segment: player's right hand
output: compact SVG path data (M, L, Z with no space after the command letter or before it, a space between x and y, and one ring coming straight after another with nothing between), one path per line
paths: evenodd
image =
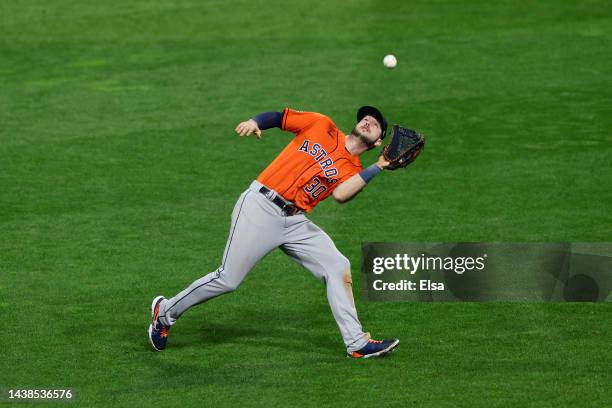
M258 139L261 139L261 132L256 121L252 119L247 120L238 124L235 130L238 135L242 137L245 136L249 136L255 134Z

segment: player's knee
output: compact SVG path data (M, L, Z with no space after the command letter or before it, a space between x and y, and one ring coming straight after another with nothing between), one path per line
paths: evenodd
M225 282L224 283L224 288L226 292L232 292L236 290L240 285L240 282L231 281L227 281Z
M226 269L222 267L217 269L215 278L217 290L219 290L223 293L233 292L239 287L242 281L240 277L246 275L240 273L238 271L231 269Z
M342 256L343 259L341 263L341 269L343 274L344 274L348 273L350 276L351 270L351 266L350 262L347 257Z
M220 281L222 288L225 293L234 291L240 286L241 282L235 279L231 279L231 278L227 276L222 276L225 274L221 274L221 278Z
M334 277L341 278L345 280L347 275L350 277L351 275L351 265L349 260L344 255L340 255L333 264L333 265L330 269Z

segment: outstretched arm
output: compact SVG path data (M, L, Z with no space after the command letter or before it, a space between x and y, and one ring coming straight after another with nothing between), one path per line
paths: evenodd
M255 118L239 123L235 130L240 136L248 136L255 134L258 139L261 139L261 130L266 130L273 127L281 127L282 123L282 112L266 112L258 115Z
M381 155L376 163L354 175L334 189L332 194L335 200L339 203L345 203L349 201L365 188L366 185L382 170L389 165L389 162L385 160L383 156Z

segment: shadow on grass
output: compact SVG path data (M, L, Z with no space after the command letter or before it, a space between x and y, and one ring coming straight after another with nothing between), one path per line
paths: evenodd
M146 340L141 342L139 349L145 353L141 360L149 369L150 375L157 377L170 387L200 386L205 378L207 386L219 385L240 387L246 384L256 385L274 378L300 378L300 374L296 372L306 366L315 366L324 362L331 363L344 360L344 349L340 335L327 305L311 305L302 309L258 305L256 310L246 305L242 307L234 306L224 314L204 314L202 320L195 320L191 314L188 321L179 322L170 333L167 350L160 353L153 352ZM134 339L134 333L127 333L123 335Z
M219 315L205 315L203 319L194 323L192 315L189 321L179 321L170 331L167 351L200 348L204 351L221 347L261 348L263 350L275 350L279 352L293 352L301 350L328 349L343 349L340 334L328 308L324 309L317 305L301 309L281 309L259 305L255 312L249 307L233 307L231 313ZM123 338L133 340L132 326L126 327ZM148 341L142 343L142 349L152 349Z

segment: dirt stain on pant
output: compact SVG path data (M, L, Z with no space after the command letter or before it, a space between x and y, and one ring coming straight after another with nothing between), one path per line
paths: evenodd
M353 307L355 307L354 299L352 289L352 276L350 271L347 271L343 273L343 282L348 296L351 301Z

